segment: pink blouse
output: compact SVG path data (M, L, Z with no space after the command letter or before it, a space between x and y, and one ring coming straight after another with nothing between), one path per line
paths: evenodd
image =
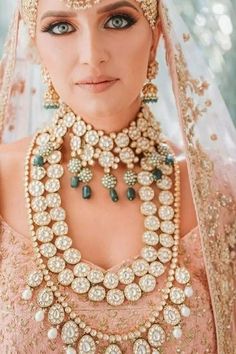
M25 286L25 275L34 268L32 244L30 238L22 235L11 228L4 220L0 217L0 354L48 354L55 353L60 354L64 353L60 337L52 341L48 340L47 333L50 326L46 318L44 323L35 322L34 315L38 308L34 295L33 301L26 302L21 299L21 293ZM201 247L198 226L181 239L180 256L180 263L185 264L191 275L194 294L188 301L188 305L191 309L190 317L183 319L183 334L180 340L169 338L163 349L163 354L194 354L217 353L216 334L213 314ZM99 330L118 333L123 333L133 329L138 325L147 320L149 315L156 306L158 296L156 296L162 284L160 280L156 291L145 295L137 302L120 306L115 308L104 302L98 303L92 303L84 297L78 296L71 290L69 290L69 302L75 310L86 323L92 327ZM132 354L132 344L120 344L123 353ZM101 343L96 353L105 353L106 343ZM116 271L122 265L120 264L108 270ZM90 262L84 261L94 268L99 268Z

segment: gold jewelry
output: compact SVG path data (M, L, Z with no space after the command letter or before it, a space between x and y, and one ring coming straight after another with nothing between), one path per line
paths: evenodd
M157 97L158 91L158 89L156 85L151 82L152 80L156 78L159 70L159 65L157 61L153 61L155 62L150 63L148 67L148 69L147 78L149 82L145 84L142 90L143 100L143 102L148 103L153 103L158 101L158 95Z
M47 85L47 89L44 94L44 107L47 109L58 109L60 106L60 98L55 89L50 78L49 74L45 68L43 68L42 71L43 79L44 81Z
M102 179L103 186L108 189L112 201L116 202L119 198L115 188L117 184L117 178L110 172L117 169L120 163L126 164L127 169L124 175L124 181L127 185L127 198L132 201L136 195L134 187L137 182L138 178L137 174L134 170L135 165L137 165L141 159L142 166L150 155L155 152L155 146L159 141L160 127L146 106L142 104L135 120L130 123L129 127L124 129L116 135L116 133L106 134L102 131L96 131L91 125L86 123L81 117L76 117L68 108L64 108L67 113L63 115L73 124L71 136L71 159L68 165L69 171L74 175L71 180L71 186L76 189L81 181L86 184L83 188L83 198L90 199L92 191L88 184L91 180L93 176L92 167L96 161L104 170L104 175ZM144 153L145 157L141 158ZM64 120L61 120L62 125Z
M21 14L23 19L27 25L29 30L30 37L35 37L36 25L37 16L38 0L21 0ZM158 0L136 0L140 5L151 27L154 28L158 17ZM97 3L99 3L103 0L59 0L64 1L67 5L69 7L76 10L82 10L93 6Z
M131 267L122 265L117 273L102 272L91 268L82 259L80 251L74 248L68 230L65 210L61 207L60 186L60 179L64 173L61 149L64 137L76 122L68 116L65 111L65 116L56 115L53 124L35 135L25 160L25 193L36 264L36 269L30 273L27 279L27 286L21 295L24 300L30 300L32 296L32 290L42 286L37 293L37 303L39 308L35 316L36 321L42 321L47 313L51 327L48 332L49 339L55 339L59 331L67 354L75 354L77 349L79 353L95 353L97 344L101 341L107 341L107 347L105 353L122 353L121 347L122 342L133 341L133 354L157 352L166 340L166 334L165 325L173 325L172 335L176 338L180 338L182 333L181 326L181 315L186 318L190 313L190 309L183 302L192 295L189 272L183 267L178 264L180 189L179 167L172 151L164 141L156 144L156 149L141 166L143 170L138 173L138 181L141 186L138 193L142 202L140 211L144 218L145 231L143 235L144 246L138 258L134 260ZM137 301L146 293L153 291L156 286L156 278L167 272L165 286L160 292L160 304L145 321L129 332L119 335L115 333L103 333L97 328L92 328L75 313L65 294L63 289L69 286L78 294L87 294L90 301L106 301L112 306L119 306L125 301ZM174 193L171 192L172 180L170 176L174 173ZM160 208L155 205L155 200L159 200ZM154 182L158 188L151 187ZM155 198L156 188L158 193Z
M53 85L51 81L48 85L47 91L45 91L44 96L44 107L47 109L55 109L59 108L59 97L55 90Z

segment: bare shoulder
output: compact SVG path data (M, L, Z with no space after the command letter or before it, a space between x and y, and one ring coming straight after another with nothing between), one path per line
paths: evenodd
M0 144L0 176L3 178L10 173L11 173L20 166L23 161L28 148L32 137L27 137L25 138L12 143L6 144Z
M0 144L0 203L0 213L3 217L8 212L11 204L16 202L18 197L22 201L22 193L24 196L22 189L22 183L24 176L24 162L28 147L31 141L32 137L30 136L12 143L6 144Z
M9 159L18 157L26 152L32 138L31 136L24 138L15 142L6 144L0 144L0 161L6 161L9 157Z

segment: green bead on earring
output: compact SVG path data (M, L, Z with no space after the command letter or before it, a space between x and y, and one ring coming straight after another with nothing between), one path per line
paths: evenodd
M157 61L153 61L155 62L150 63L148 67L148 71L147 76L148 83L145 84L142 90L142 99L144 103L156 103L158 100L158 89L156 85L151 82L152 80L156 78L158 73L159 67L159 65Z

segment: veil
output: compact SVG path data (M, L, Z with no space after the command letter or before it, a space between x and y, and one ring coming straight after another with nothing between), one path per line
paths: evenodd
M159 6L162 36L157 55L157 59L160 64L160 73L157 80L157 84L159 88L159 101L152 109L153 113L160 122L165 135L179 147L186 157L192 192L199 225L201 240L216 326L218 346L218 353L232 354L236 346L236 286L235 282L236 264L236 132L219 90L214 83L214 79L202 57L199 49L189 34L186 26L177 11L172 0L159 0ZM17 8L10 26L3 57L0 66L0 135L2 142L7 143L32 134L47 123L53 114L43 109L42 102L43 85L41 82L39 66L34 62L33 54L29 50L29 37L24 24L20 17L19 6Z

